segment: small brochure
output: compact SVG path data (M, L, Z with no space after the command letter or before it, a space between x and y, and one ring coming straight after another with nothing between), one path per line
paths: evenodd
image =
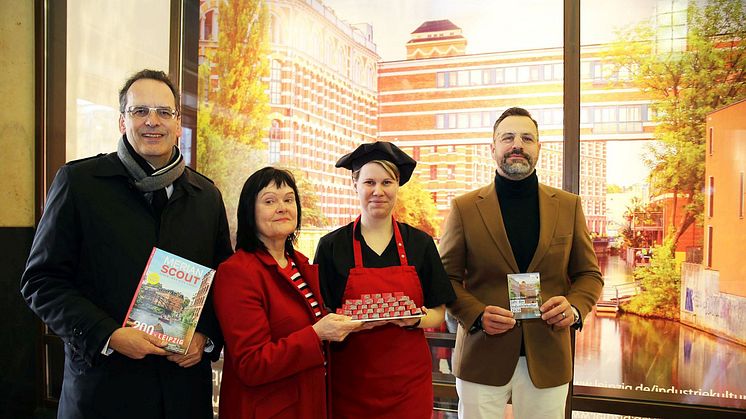
M134 327L169 342L164 349L181 354L186 353L193 336L213 278L215 270L193 262L158 248L154 247L147 263L125 319L123 326Z
M539 308L542 304L540 292L540 273L534 271L533 273L507 274L510 305L510 309L514 314L514 319L528 319L539 318L541 315Z

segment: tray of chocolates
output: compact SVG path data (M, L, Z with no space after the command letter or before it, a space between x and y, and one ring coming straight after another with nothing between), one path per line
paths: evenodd
M423 317L424 315L422 311L410 297L401 292L384 292L386 293L366 294L362 294L359 299L346 299L341 308L336 309L336 313L352 317L352 321L359 321L364 322Z

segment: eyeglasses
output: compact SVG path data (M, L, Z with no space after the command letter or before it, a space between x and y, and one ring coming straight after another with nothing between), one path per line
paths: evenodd
M168 107L160 107L138 106L131 106L125 111L135 118L142 119L148 117L153 110L156 114L160 119L166 120L170 119L174 119L178 117L179 113L178 111Z

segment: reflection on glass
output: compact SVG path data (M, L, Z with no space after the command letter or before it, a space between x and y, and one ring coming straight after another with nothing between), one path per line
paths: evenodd
M580 191L606 284L595 313L589 315L576 341L575 393L730 407L746 408L746 340L741 313L746 306L746 289L739 271L744 262L730 250L743 234L735 207L720 202L739 193L736 180L746 154L735 133L746 128L746 122L736 122L746 93L733 85L743 78L732 69L746 65L741 57L746 45L729 41L743 38L746 15L741 1L691 2L676 0L648 1L643 15L623 23L624 29L597 49L595 57L584 56L583 71L593 82L581 84L581 144L602 143L606 154L595 161L581 152ZM705 75L696 63L704 61L713 62ZM705 177L716 187L705 188ZM725 12L732 20L716 18ZM712 150L721 143L726 150ZM711 211L704 215L705 202ZM736 103L717 112L712 111Z
M746 401L743 397L746 393L746 350L739 345L671 320L659 319L647 319L631 314L609 315L597 312L588 318L576 342L575 394L605 394L620 397L741 408L746 408ZM584 387L595 387L605 390L600 393Z
M287 9L287 2L265 1L269 11L266 101L271 111L265 121L260 164L272 163L297 168L300 177L307 178L310 189L300 194L318 196L310 209L323 215L314 222L304 219L304 227L328 230L350 221L358 212L347 174L333 166L337 159L363 141L390 140L419 159L414 181L407 185L398 208L425 206L418 214L402 211L396 217L437 236L452 198L492 181L495 166L489 151L493 124L500 112L511 106L525 106L541 119L541 136L559 152L549 152L545 169L540 158L541 175L555 187L561 184L562 98L562 21L551 17L561 15L562 3L547 1L520 10L485 0L463 4L444 1L413 3L394 1L291 1L293 13ZM218 57L221 48L231 48L219 35L231 29L219 22L236 11L230 3L201 2L201 23L200 62L210 64L200 68L207 103L213 106L221 81L231 78L229 56ZM502 18L507 11L542 24L542 33L515 37L503 37L500 31L521 30L520 19L505 22ZM209 164L200 166L224 190L219 173L213 175ZM231 193L225 193L228 208L233 207ZM206 148L205 162L210 161L210 146ZM392 12L407 18L391 20ZM213 119L209 130L219 129Z
M114 151L119 134L118 121L119 114L118 91L128 76L144 68L168 71L169 47L170 1L130 0L124 2L116 0L67 0L67 67L66 71L67 105L66 161Z
M413 180L406 187L413 197L427 197L417 202L432 208L404 221L437 235L453 197L493 181L494 167L489 147L493 123L501 111L511 106L523 106L538 120L542 147L537 170L541 182L560 187L565 169L563 165L563 62L561 17L562 2L543 0L527 2L519 8L505 2L480 1L464 2L447 1L405 2L394 0L302 0L286 1L266 0L269 12L268 52L252 62L267 61L265 97L255 100L268 108L262 132L250 159L255 166L271 163L297 168L298 178L308 179L300 194L317 198L302 205L320 216L304 221L300 247L314 248L313 238L349 221L357 212L347 173L334 168L334 161L360 143L377 139L394 142L419 161ZM663 384L684 382L675 364L679 352L672 343L658 353L660 359L648 352L633 356L624 338L634 339L640 350L651 351L682 327L676 320L656 321L630 314L618 315L620 306L652 288L644 283L682 260L700 263L704 233L697 217L687 211L701 199L694 188L690 195L660 188L674 185L663 177L651 183L650 174L667 173L657 163L663 156L687 155L669 151L656 131L663 117L677 109L656 107L657 98L640 84L638 65L613 62L608 53L619 39L615 29L643 21L659 22L647 35L655 41L647 56L656 51L683 51L687 29L686 0L627 0L582 3L581 21L580 188L587 224L603 267L607 284L599 310L588 318L585 330L579 334L577 376L599 384L655 378ZM212 106L221 87L232 76L230 58L215 62L228 30L219 21L234 12L229 2L201 2L200 63L200 90L206 92L203 105ZM677 257L654 260L656 249L671 232L670 225L684 226L670 252ZM447 374L448 356L434 347L434 374ZM662 296L677 301L678 281L665 281ZM698 359L701 346L690 340L683 343L688 359ZM686 380L706 382L708 371ZM619 336L619 340L596 338L602 334ZM239 118L257 117L253 114L237 112ZM234 153L233 158L249 160L243 153ZM655 367L647 373L641 372L644 365ZM407 198L401 198L400 207L408 207ZM226 193L227 207L235 205ZM668 308L668 313L678 313L678 307ZM713 405L723 401L709 398Z

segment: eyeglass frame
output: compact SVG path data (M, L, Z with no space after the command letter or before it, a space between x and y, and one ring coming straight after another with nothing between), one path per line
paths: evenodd
M134 105L128 107L124 112L129 114L133 118L140 119L144 119L151 115L154 111L157 117L162 120L171 120L178 119L181 113L176 109L171 108L166 106L156 106L154 107L142 105ZM148 109L148 114L143 116L136 116L133 112L138 109ZM168 110L171 116L165 117L159 114L159 110L163 111Z

